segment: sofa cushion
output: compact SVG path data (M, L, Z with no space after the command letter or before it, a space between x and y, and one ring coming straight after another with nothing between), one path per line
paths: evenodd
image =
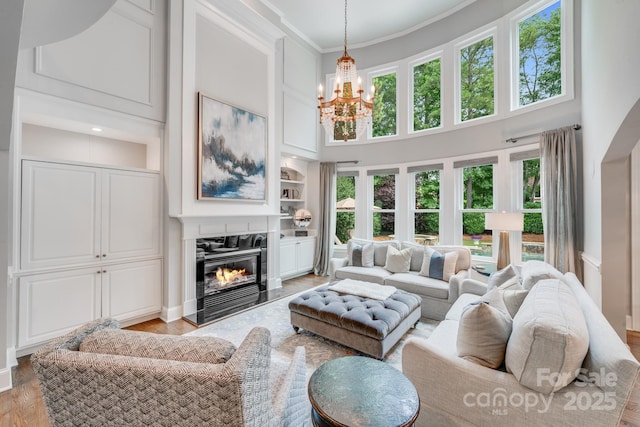
M529 290L538 282L545 279L562 279L563 275L562 273L549 264L541 261L533 260L523 264L521 272L523 288Z
M512 328L512 319L506 312L489 304L489 303L481 299L466 306L460 318L457 339L457 351L459 356L472 362L494 369L498 368L504 360L506 347Z
M393 274L382 267L376 266L369 268L351 266L347 266L337 269L335 272L335 278L338 279L348 279L346 278L357 280L366 281L379 284L385 284L385 279L389 277Z
M583 313L578 301L573 292L564 282L558 279L546 279L538 282L530 291L513 320L513 331L507 346L505 363L507 370L512 373L521 384L536 391L547 394L557 391L573 381L581 367L589 347L589 336Z
M511 279L516 278L520 281L520 273L511 263L504 268L491 274L491 275L487 283L487 290L490 291L495 288L501 285L507 281Z
M386 255L388 246L392 246L399 250L400 246L400 242L396 240L377 241L362 239L349 239L353 242L360 245L373 244L374 248L374 266L384 266L386 262Z
M456 344L456 337L458 332L459 322L457 321L444 319L446 320L441 321L428 338L429 344L436 347L455 358L459 357L458 356Z
M449 283L436 279L425 277L420 275L416 272L408 272L406 273L396 273L386 278L384 283L406 291L424 296L446 300L449 296Z
M528 291L522 288L517 277L514 277L498 287L488 292L482 298L483 301L487 301L490 305L504 310L513 318L519 309L528 293Z
M426 246L412 242L403 241L401 244L401 249L411 248L413 249L412 254L410 267L410 271L416 271L416 272L420 271L422 265L424 254L424 250Z
M130 330L114 329L104 329L90 335L84 339L79 348L80 352L98 353L116 355L201 363L225 363L236 351L234 344L222 338L207 336L180 336L164 335Z
M374 245L370 243L362 245L356 243L350 240L347 245L348 265L362 267L374 267Z
M392 246L387 247L387 253L386 260L384 268L389 271L395 273L401 273L408 272L410 267L411 260L412 248L407 248L399 250Z
M420 270L420 275L437 279L443 280L448 282L452 276L456 273L455 269L458 256L458 252L450 252L443 254L427 246L424 251L424 256L422 266Z

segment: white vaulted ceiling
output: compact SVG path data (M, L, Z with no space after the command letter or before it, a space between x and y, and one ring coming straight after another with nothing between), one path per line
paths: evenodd
M443 18L472 3L477 0L348 0L348 47L361 47L406 34L430 23ZM281 17L282 22L313 45L323 53L342 49L344 38L344 0L259 0Z

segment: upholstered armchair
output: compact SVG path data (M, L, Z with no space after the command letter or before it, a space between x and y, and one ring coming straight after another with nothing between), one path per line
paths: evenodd
M220 338L161 335L120 329L118 322L112 319L101 319L83 326L45 346L32 355L32 364L38 378L51 424L55 426L87 425L92 426L191 426L199 425L233 427L238 426L304 426L309 418L310 408L306 392L306 372L304 347L297 347L289 366L277 366L271 363L270 332L264 328L253 328L237 349L232 343Z

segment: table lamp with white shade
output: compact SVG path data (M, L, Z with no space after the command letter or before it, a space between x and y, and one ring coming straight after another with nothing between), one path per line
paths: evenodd
M498 270L502 269L507 266L510 262L509 231L523 231L523 213L518 213L496 212L494 213L487 213L485 216L485 229L490 230L496 230L500 231L500 237L499 241L497 265Z

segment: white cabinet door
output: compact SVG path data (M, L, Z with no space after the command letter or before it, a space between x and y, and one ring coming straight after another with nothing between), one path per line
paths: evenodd
M101 277L96 267L77 270L28 276L19 279L19 306L18 347L24 347L40 343L61 335L85 323L100 317L101 313L100 293Z
M312 270L314 265L315 243L315 239L304 239L299 242L298 247L298 272L308 272Z
M150 256L159 255L160 249L160 214L159 191L159 175L151 173L105 169L102 180L103 207L102 222L102 258L107 260L129 258L136 256Z
M282 277L297 273L297 246L295 241L290 242L281 242L280 247L280 276Z
M21 268L25 270L66 265L75 265L96 261L96 257L100 259L100 221L101 201L99 192L100 170L89 167L30 161L24 160L22 170L22 212L21 235Z
M122 320L159 312L161 310L162 296L161 263L160 259L141 262L105 266L102 271L102 315Z
M161 224L159 175L155 173L110 169L35 161L23 161L22 223L21 238L21 269L26 270L63 266L70 267L97 262L160 255Z

